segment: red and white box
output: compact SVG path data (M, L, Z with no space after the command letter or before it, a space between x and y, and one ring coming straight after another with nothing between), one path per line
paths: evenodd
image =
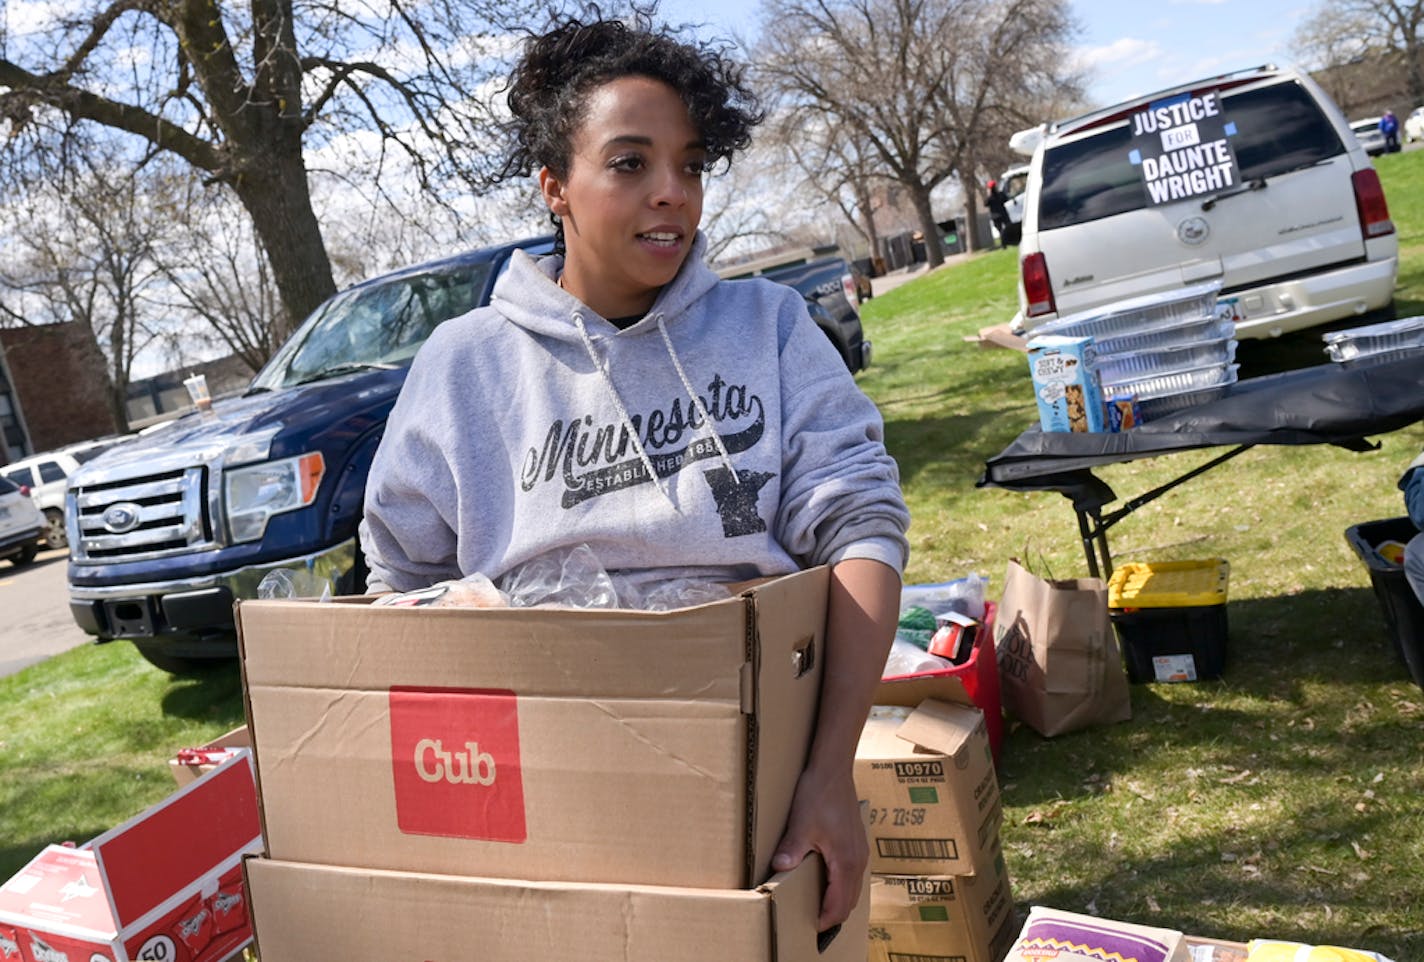
M39 962L125 962L160 959L164 962L220 962L251 943L252 935L241 866L244 854L261 852L260 826L251 754L247 750L137 816L77 848L51 844L0 888L0 958Z

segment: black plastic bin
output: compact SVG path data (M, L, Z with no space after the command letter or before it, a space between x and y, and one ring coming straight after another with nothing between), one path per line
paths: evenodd
M1374 592L1380 604L1394 647L1406 665L1414 683L1424 689L1424 607L1414 593L1402 567L1388 561L1378 553L1375 546L1391 540L1407 544L1419 532L1407 516L1358 524L1347 529L1345 533L1347 541L1368 568Z

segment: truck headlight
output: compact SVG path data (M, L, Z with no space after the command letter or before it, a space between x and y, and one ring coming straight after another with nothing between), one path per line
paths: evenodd
M324 459L319 451L294 457L231 469L225 472L224 484L229 533L234 543L258 540L262 537L270 517L307 506L315 499L324 471Z

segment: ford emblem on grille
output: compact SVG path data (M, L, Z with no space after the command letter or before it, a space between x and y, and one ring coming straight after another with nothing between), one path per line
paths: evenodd
M140 505L130 502L122 502L112 505L103 512L102 519L105 530L115 534L122 534L131 531L137 527L140 521Z

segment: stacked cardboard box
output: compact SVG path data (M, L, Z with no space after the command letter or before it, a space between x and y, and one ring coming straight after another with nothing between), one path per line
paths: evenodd
M261 849L251 757L245 751L128 821L78 847L50 845L0 888L0 958L51 962L63 959L103 962L131 959L161 959L170 962L221 962L252 941L240 865L243 856Z
M906 679L883 683L858 745L855 770L858 795L869 802L872 881L870 915L870 961L912 958L950 958L973 962L998 962L1014 939L1013 901L999 838L1002 808L983 712L969 703L957 679Z
M795 871L770 878L769 868L809 746L820 685L828 575L820 568L738 590L725 600L673 612L378 607L353 598L334 602L243 602L238 609L245 697L256 760L267 857L247 864L257 942L263 962L340 957L452 959L477 954L493 960L561 957L777 960L863 960L868 899L828 945L815 931L822 870L814 858Z

